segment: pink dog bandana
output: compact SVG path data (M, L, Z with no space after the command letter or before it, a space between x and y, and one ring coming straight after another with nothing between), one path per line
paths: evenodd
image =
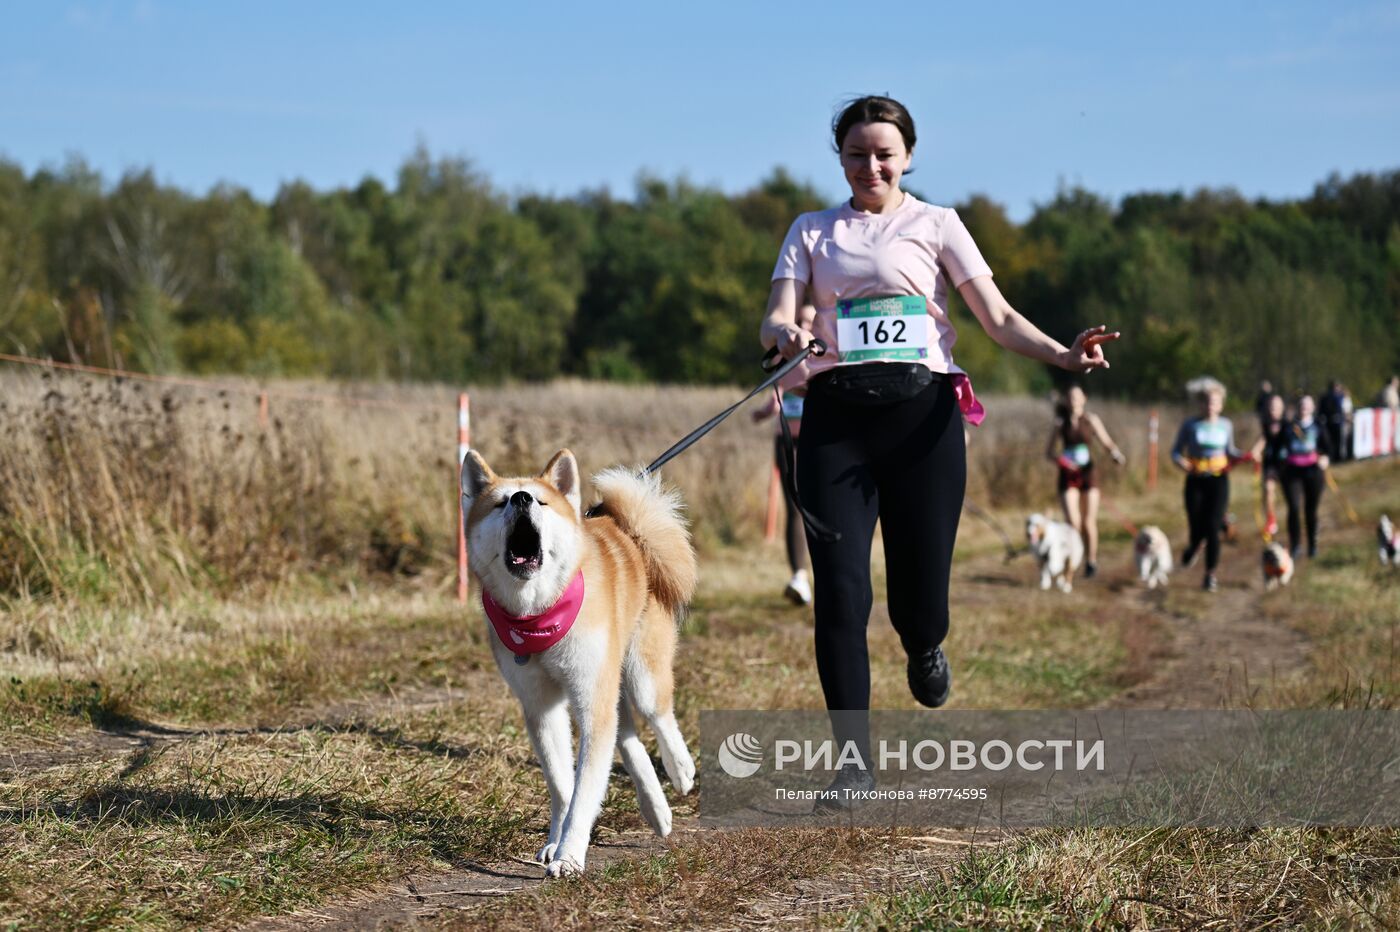
M556 644L566 635L577 618L583 602L585 591L583 574L580 570L567 586L560 598L551 608L538 615L519 617L509 614L482 588L482 603L486 614L502 643L519 658L544 651Z

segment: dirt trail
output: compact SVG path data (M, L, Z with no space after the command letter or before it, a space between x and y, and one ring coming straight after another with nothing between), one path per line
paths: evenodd
M1156 670L1145 681L1129 687L1103 705L1109 708L1173 709L1238 707L1248 704L1265 684L1289 679L1306 671L1310 644L1294 627L1266 617L1261 607L1262 591L1259 564L1259 546L1255 540L1242 540L1235 545L1224 547L1218 572L1220 587L1218 592L1199 596L1206 604L1200 617L1166 612L1167 645L1152 658ZM1138 610L1164 610L1165 594L1130 587L1118 594L1122 603ZM1171 586L1198 588L1203 570L1199 566L1174 573Z
M1129 618L1152 616L1161 622L1160 636L1145 658L1146 677L1101 704L1110 708L1216 708L1246 704L1263 684L1304 673L1310 645L1299 631L1264 614L1258 564L1259 543L1246 523L1238 543L1223 547L1218 593L1197 595L1190 612L1169 610L1166 592L1146 592L1124 571L1108 570L1098 582L1081 582L1079 589L1102 592L1095 605ZM542 870L532 862L519 859L475 864L454 871L420 874L302 913L252 922L248 929L370 929L430 926L467 919L469 913L506 896L528 895L543 885ZM902 887L946 869L979 841L968 833L942 830L937 837L915 838L900 856L859 865L841 876L814 880L800 892L764 893L734 904L735 924L766 925L812 920L821 913L854 905L862 895L895 884ZM0 755L0 780L8 773L30 772L81 760L147 753L155 744L226 731L192 730L187 732L155 727L91 734L55 745ZM281 728L330 726L386 712L445 703L462 698L460 690L338 704L306 714L304 725ZM647 832L600 835L589 850L589 869L662 853L667 844ZM1031 584L1021 568L1011 571L994 556L965 561L955 570L969 588ZM700 830L695 816L678 816L672 841L682 845ZM1177 570L1171 582L1174 589L1199 587L1201 567ZM1336 508L1324 506L1324 536L1337 530Z
M1219 592L1199 595L1205 606L1199 617L1167 611L1165 592L1148 592L1132 580L1115 588L1124 609L1157 613L1167 624L1169 641L1153 659L1156 669L1147 679L1128 688L1103 705L1112 708L1160 709L1241 707L1252 703L1264 687L1307 674L1311 645L1302 632L1288 623L1286 611L1282 620L1270 618L1264 609L1266 600L1289 600L1288 590L1264 592L1261 565L1262 544L1254 519L1246 517L1238 527L1238 540L1222 545ZM1371 533L1367 527L1351 524L1335 491L1326 492L1319 510L1319 541L1323 548L1340 537ZM1393 470L1343 475L1351 497L1385 488L1395 480ZM1201 584L1204 557L1191 569L1176 567L1170 586L1194 589ZM1251 499L1233 501L1236 514L1248 515L1257 508ZM1302 557L1295 568L1295 582L1309 571L1309 559ZM1287 512L1280 492L1279 517L1281 525ZM1287 533L1281 528L1277 540L1287 547ZM1179 533L1172 538L1174 547L1181 543Z
M1154 669L1149 677L1104 703L1113 708L1210 708L1239 703L1264 676L1286 677L1304 669L1308 645L1299 633L1262 617L1255 542L1245 539L1224 549L1220 568L1221 590L1206 599L1202 616L1168 615L1164 628L1169 635L1149 659ZM311 925L332 930L398 928L465 920L469 913L503 896L526 895L543 884L541 868L521 860L473 865L468 869L410 877L389 887L315 910L250 925L254 930L287 930ZM815 879L801 891L760 894L733 905L736 924L773 925L796 921L809 922L821 913L854 905L862 895L885 888L895 876L901 888L945 869L979 840L970 833L943 829L938 836L916 842L895 861L883 859L862 864L837 877ZM1100 604L1120 608L1131 616L1162 612L1166 593L1146 591L1125 575L1115 578L1111 574L1099 583L1080 583L1080 591L1095 585L1104 594ZM649 833L600 837L589 850L589 871L626 859L658 855L666 844ZM994 556L964 562L957 570L969 586L1031 585L1020 566L1014 572ZM680 844L700 830L694 817L678 818L672 840ZM1179 587L1199 585L1200 568L1178 572L1172 584Z
M280 917L257 920L243 927L248 932L289 932L311 926L326 930L366 930L412 927L437 919L446 919L482 907L500 898L543 886L543 869L536 863L523 859L478 863L453 871L409 876L385 888L376 888L322 907ZM588 849L588 871L595 871L617 862L659 854L665 850L665 843L649 831L599 836ZM688 829L680 826L672 837L682 840Z

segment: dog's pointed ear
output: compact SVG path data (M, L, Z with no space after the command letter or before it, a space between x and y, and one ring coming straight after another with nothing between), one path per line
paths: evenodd
M483 489L495 481L497 477L481 456L473 450L468 450L461 467L460 478L461 494L464 502L469 502L477 498Z
M576 514L580 513L581 501L580 476L575 456L569 449L561 449L550 461L541 474L540 478L547 480L567 498Z

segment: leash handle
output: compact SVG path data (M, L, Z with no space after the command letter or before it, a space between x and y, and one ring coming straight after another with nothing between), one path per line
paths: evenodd
M774 362L780 355L780 350L776 344L767 351L759 364L765 373L774 372L776 368L784 368L784 374L794 368L794 363L810 354L816 357L823 357L828 349L826 343L819 338L815 338L801 351L800 355L782 366Z
M769 351L761 364L766 372L770 373L766 379L741 399L694 430L668 449L642 471L643 476L653 473L693 444L713 429L745 403L779 381L799 365L810 355L820 356L825 354L827 347L823 341L815 339L794 357L776 368L770 369L766 366L767 361L778 354L776 346Z

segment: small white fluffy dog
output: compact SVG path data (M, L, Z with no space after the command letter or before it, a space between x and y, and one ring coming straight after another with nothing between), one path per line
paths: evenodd
M1141 581L1150 589L1167 585L1169 575L1173 568L1173 561L1169 540L1163 531L1157 526L1146 526L1141 529L1134 542L1134 555Z
M1084 553L1082 540L1078 532L1068 524L1051 520L1042 514L1036 513L1029 516L1026 521L1026 535L1030 551L1039 561L1041 569L1040 589L1048 590L1053 582L1065 593L1072 591L1073 574L1081 565Z
M1266 591L1271 591L1282 586L1287 586L1291 581L1294 570L1294 563L1288 551L1278 543L1270 543L1264 549L1262 557L1262 566Z
M1377 528L1378 550L1380 561L1384 565L1400 568L1400 537L1388 515L1382 514L1379 519Z

